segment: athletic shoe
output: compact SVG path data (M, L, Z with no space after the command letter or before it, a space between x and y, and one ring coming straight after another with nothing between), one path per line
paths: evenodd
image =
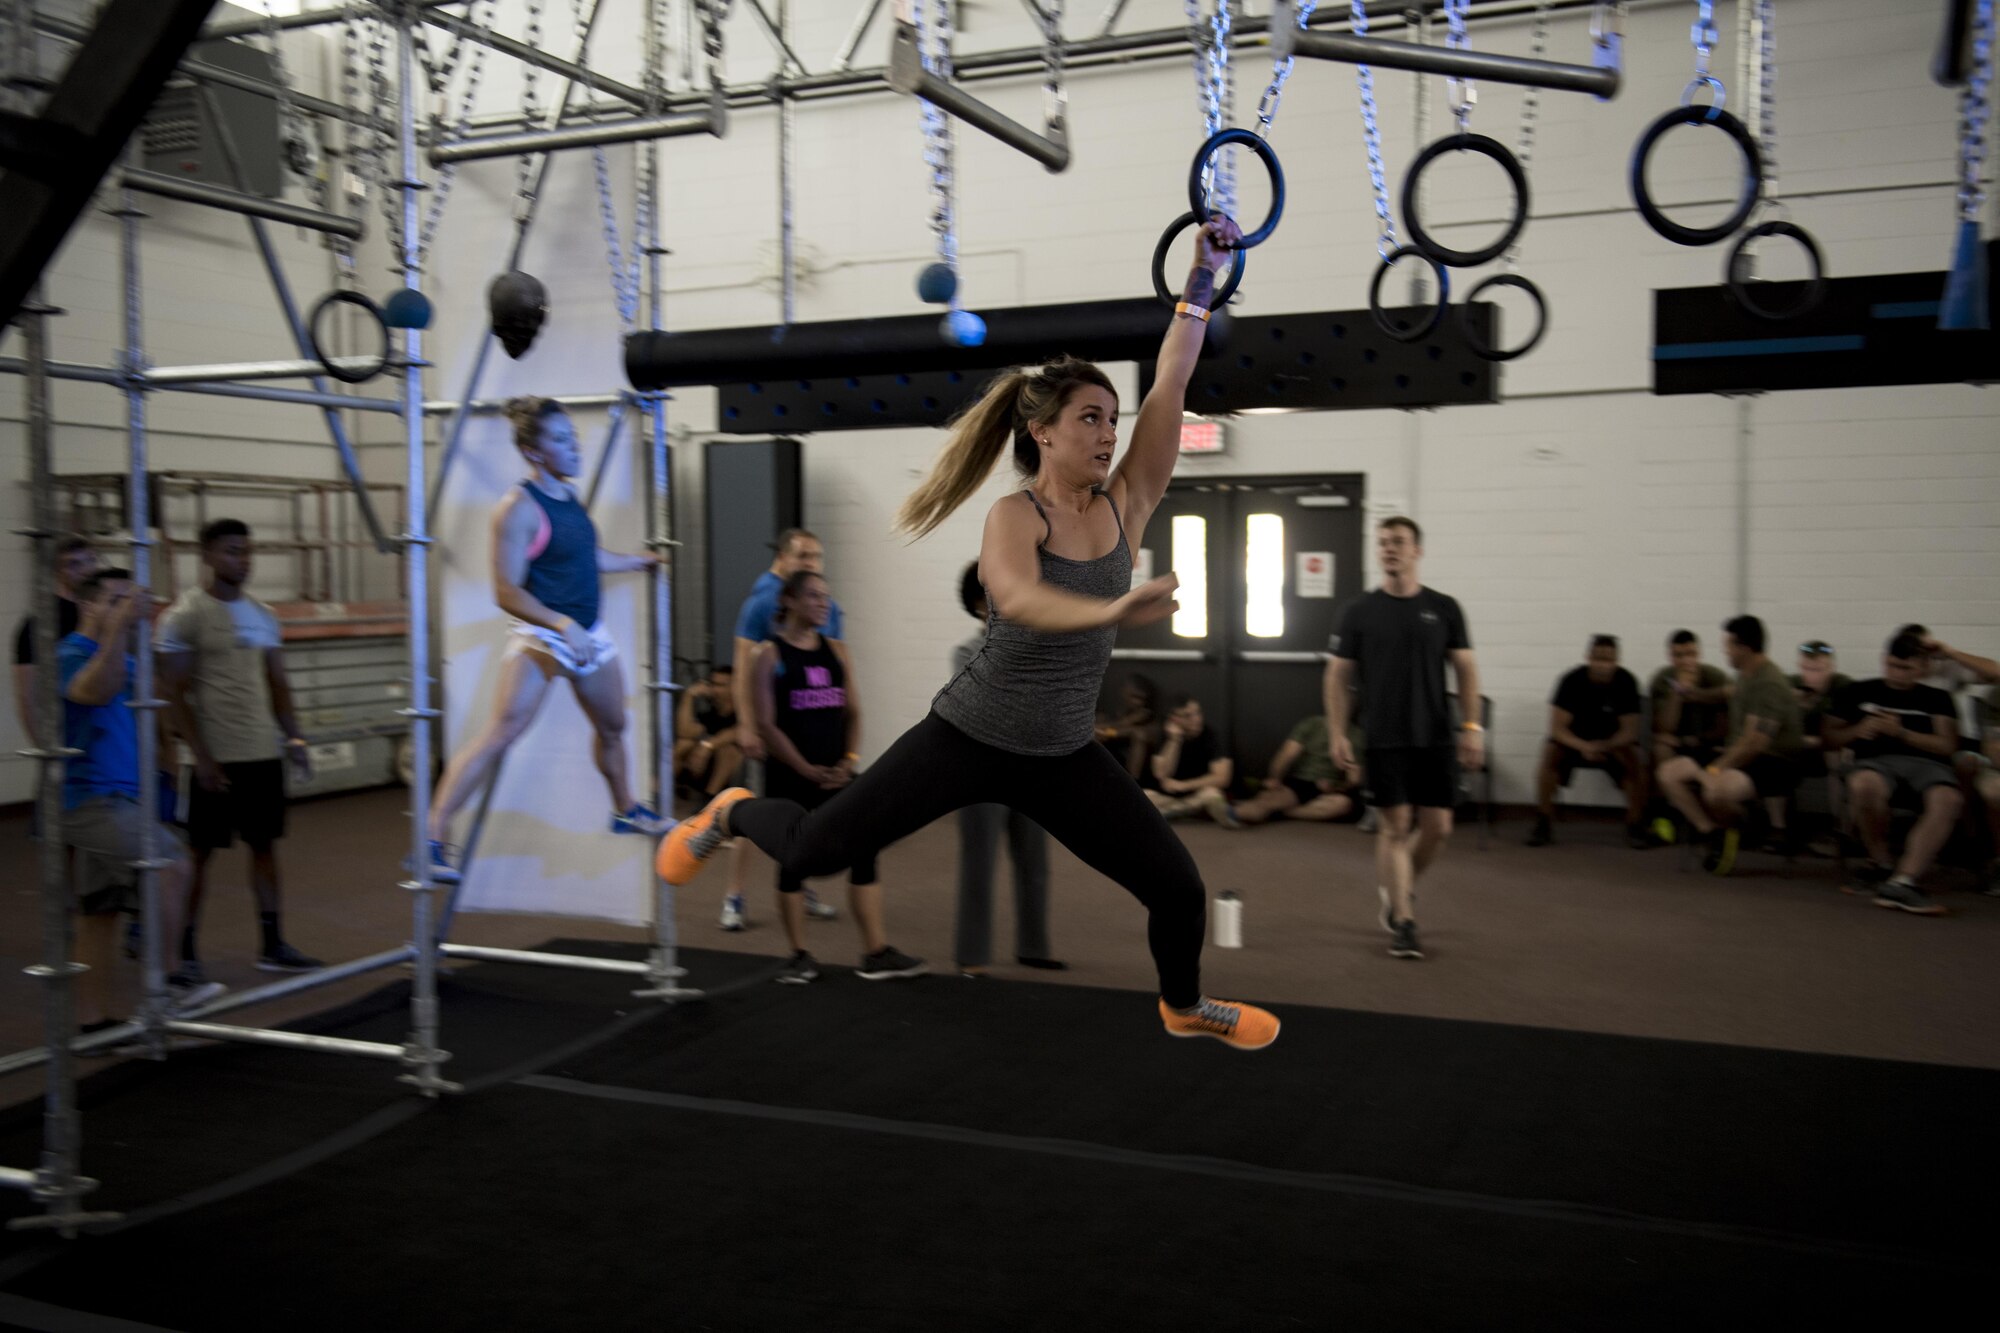
M719 925L722 930L733 932L740 932L746 928L746 920L743 894L732 893L726 896L720 915Z
M462 874L460 867L454 864L452 850L443 842L434 840L428 843L430 863L429 868L431 882L440 885L456 885L461 882ZM417 869L407 856L403 862L404 872L414 875Z
M326 966L322 961L305 955L288 943L281 942L276 949L260 955L255 965L259 971L286 973L300 973L318 970Z
M1243 824L1229 804L1223 803L1214 806L1214 818L1217 823L1226 829L1233 830L1239 830L1243 828Z
M1396 923L1392 929L1392 941L1388 952L1392 958L1420 960L1424 957L1418 938L1416 925L1413 919L1406 919Z
M1870 860L1862 863L1849 873L1848 880L1840 886L1843 892L1857 896L1873 896L1875 891L1892 877L1893 871L1891 867Z
M1364 834L1374 834L1379 828L1379 818L1376 806L1364 806L1364 813L1358 821L1356 826L1358 831Z
M1537 814L1534 824L1525 841L1528 847L1541 847L1553 842L1552 822L1547 816Z
M800 949L792 955L776 979L781 984L803 985L814 981L819 975L815 960L809 952Z
M636 804L622 814L614 814L610 821L610 831L614 834L628 834L657 837L665 834L675 827L676 821L661 815L643 804Z
M863 980L877 980L915 977L927 971L924 960L905 955L891 946L886 946L881 950L865 955L856 973Z
M1627 824L1626 831L1627 846L1635 850L1651 850L1660 845L1653 832L1642 820Z
M201 1005L222 995L228 988L220 983L203 981L199 982L187 979L178 971L166 978L169 1008L173 1016L180 1016Z
M1163 999L1158 1002L1160 1015L1167 1034L1175 1038L1213 1037L1239 1050L1256 1050L1269 1046L1277 1037L1281 1024L1277 1018L1266 1010L1244 1003L1204 997L1192 1011L1185 1013L1168 1006Z
M1068 965L1064 962L1050 958L1016 955L1017 964L1024 967L1041 970L1062 971L1068 969Z
M821 900L814 889L807 887L802 891L804 895L804 911L808 918L818 920L838 920L839 913L837 908Z
M751 798L753 794L748 788L732 787L720 793L700 812L675 826L662 841L656 856L656 869L663 880L678 887L690 882L699 872L703 863L728 839L717 819L718 814L737 802Z
M1896 876L1884 882L1873 897L1876 905L1918 915L1937 916L1945 914L1945 908L1931 900L1914 882L1903 876Z
M1378 886L1378 896L1380 907L1377 920L1385 932L1394 935L1396 930L1392 908L1392 898L1386 886ZM1413 888L1411 895L1412 908L1414 909L1417 895Z
M209 980L202 963L198 960L182 960L182 964L172 974L185 982L196 984L206 984Z
M1719 877L1728 875L1733 868L1740 845L1740 832L1734 828L1717 830L1709 836L1710 849L1703 861L1703 869Z
M1672 819L1661 815L1652 821L1651 831L1660 846L1672 846L1678 841L1678 832Z

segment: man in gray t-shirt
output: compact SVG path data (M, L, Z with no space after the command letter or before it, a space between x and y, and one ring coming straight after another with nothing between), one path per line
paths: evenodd
M231 518L212 522L200 533L205 585L185 592L161 618L155 635L162 680L174 729L193 754L195 779L188 795L188 829L194 852L194 874L180 948L184 967L199 971L196 937L207 862L214 851L229 848L239 833L251 852L251 880L258 907L261 940L258 969L275 972L306 972L322 966L282 939L279 881L274 846L285 830L285 758L302 779L311 775L310 752L297 723L283 662L281 628L274 613L244 588L253 563L249 527Z

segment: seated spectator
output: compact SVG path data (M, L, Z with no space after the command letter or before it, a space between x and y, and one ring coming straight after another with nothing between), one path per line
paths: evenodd
M1158 686L1148 677L1138 672L1127 677L1122 690L1122 707L1116 717L1100 717L1096 736L1142 786L1147 785L1151 757L1159 748L1162 737L1159 715Z
M1301 719L1273 757L1263 787L1250 800L1232 807L1237 820L1243 824L1261 824L1277 816L1302 821L1329 822L1346 818L1357 811L1358 781L1333 763L1327 720L1322 713Z
M1202 705L1190 695L1180 695L1173 702L1164 726L1164 736L1159 751L1151 757L1146 791L1152 801L1169 820L1202 814L1231 829L1240 827L1226 795L1233 775L1233 760L1222 754L1216 736L1206 729Z
M1973 783L1976 796L1986 810L1992 849L2000 854L2000 685L1996 685L1987 696L1984 733L1982 739L1981 765ZM1984 893L2000 897L2000 858L1988 866L1988 880Z
M164 862L157 882L163 941L180 938L190 881L190 858L173 833L140 805L138 714L131 708L132 643L145 618L140 595L126 569L104 569L85 578L77 587L78 627L59 644L57 663L64 701L64 744L81 753L66 763L61 836L76 853L74 880L79 917L77 957L87 968L77 981L78 1019L86 1032L114 1025L111 982L117 949L118 915L140 910L130 863L141 859L145 824L153 821L153 856ZM224 987L177 973L167 977L168 1000L179 1011L221 994Z
M1947 841L1964 804L1950 761L1957 748L1958 732L1952 697L1944 690L1919 683L1928 657L1919 637L1900 633L1885 649L1882 677L1851 685L1836 696L1827 714L1827 740L1852 752L1856 761L1848 782L1855 818L1870 860L1855 876L1859 887L1874 887L1876 904L1920 915L1940 915L1943 910L1918 887ZM1889 835L1892 805L1901 802L1921 810L1900 860L1891 865Z
M1549 735L1543 747L1538 776L1538 813L1526 844L1541 847L1551 842L1556 794L1579 768L1597 768L1607 773L1626 793L1627 843L1640 850L1655 845L1643 822L1646 799L1646 770L1639 744L1641 702L1635 677L1619 665L1619 649L1616 637L1599 633L1588 646L1586 663L1562 675L1551 698Z
M1925 684L1945 691L1953 698L1956 716L1964 719L1960 696L1977 684L2000 685L2000 663L1945 644L1920 623L1903 626L1897 633L1914 635L1922 644L1927 655ZM1994 779L1991 748L1968 725L1962 733L1958 752L1953 758L1955 772L1970 808L1985 811L1991 845L2000 853L2000 779ZM2000 862L1994 864L1987 891L2000 896ZM2000 703L2000 690L1995 691L1995 701Z
M1669 664L1655 672L1649 684L1653 733L1653 760L1656 768L1676 757L1690 758L1699 766L1707 764L1719 750L1724 736L1729 689L1728 676L1719 668L1701 661L1700 640L1691 630L1680 629L1668 641Z
M1793 757L1802 747L1801 709L1785 675L1765 653L1766 629L1759 618L1743 614L1724 624L1725 652L1738 674L1729 698L1727 746L1705 766L1686 755L1678 755L1660 767L1658 777L1663 793L1709 846L1703 867L1716 875L1727 875L1733 867L1740 844L1740 827L1747 804L1760 797L1770 806L1788 797L1797 779Z
M1961 692L1975 685L2000 683L2000 663L1945 644L1920 623L1910 623L1897 630L1897 637L1907 635L1918 639L1925 654L1923 684L1940 689L1953 696L1955 702Z
M1823 759L1817 763L1807 762L1808 756L1820 756L1826 748L1822 739L1823 725L1831 699L1856 682L1838 671L1833 647L1824 640L1809 640L1800 645L1796 673L1789 678L1801 707L1804 748L1801 757L1801 772L1825 771Z
M733 664L726 662L715 664L707 678L685 690L677 712L674 758L676 781L702 790L711 797L736 783L742 764L742 752L738 740Z

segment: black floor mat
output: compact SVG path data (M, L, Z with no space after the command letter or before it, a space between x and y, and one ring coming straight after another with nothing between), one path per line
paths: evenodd
M1279 1044L1258 1054L1162 1037L1150 995L949 977L870 985L839 971L804 989L753 983L769 960L693 953L703 979L733 967L742 988L604 1038L628 988L618 979L496 967L453 979L452 1044L472 1057L453 1073L501 1075L570 1045L542 1074L428 1107L279 1177L128 1229L63 1245L17 1239L0 1270L0 1323L11 1296L183 1330L404 1328L975 1328L1676 1327L1731 1318L1918 1319L1966 1297L1997 1237L1985 1199L1996 1162L1986 1134L2000 1073L1325 1010L1286 1009ZM306 1144L398 1101L384 1069L326 1058L226 1049L94 1086L90 1162L115 1187L103 1140L120 1124L132 1134L123 1191L150 1202ZM400 1034L401 1015L387 1010L339 1018L342 1035Z

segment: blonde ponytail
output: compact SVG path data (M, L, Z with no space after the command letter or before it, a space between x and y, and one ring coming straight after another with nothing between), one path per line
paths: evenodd
M995 379L979 399L953 419L947 441L924 481L904 500L895 529L915 539L926 536L961 506L986 480L1011 442L1017 470L1026 479L1039 471L1040 450L1028 428L1032 424L1052 423L1075 389L1088 384L1115 395L1116 389L1102 370L1086 361L1065 356L1054 359L1035 371L1010 370Z

